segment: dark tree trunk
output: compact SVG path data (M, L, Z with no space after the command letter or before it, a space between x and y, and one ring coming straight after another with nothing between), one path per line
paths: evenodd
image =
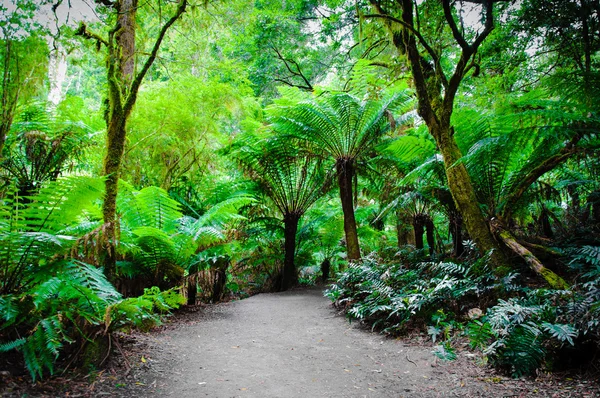
M194 305L196 304L197 292L197 284L195 276L194 278L188 278L187 299L187 305Z
M553 238L554 234L551 226L549 214L549 211L544 207L541 212L539 218L539 222L542 236L549 238Z
M354 211L353 187L354 166L352 160L342 159L338 159L336 163L336 167L340 192L340 196L344 220L344 227L347 250L347 259L350 261L360 259L360 250L357 232L357 228Z
M330 272L331 264L330 260L327 258L321 263L321 267L322 279L325 284L329 279L329 276Z
M594 191L588 196L587 200L590 207L590 219L592 228L597 232L600 232L600 191Z
M419 214L414 217L413 222L413 227L415 235L415 246L417 250L420 250L424 248L424 244L423 235L425 231L425 226L424 221L422 215Z
M453 211L449 213L450 232L452 237L453 245L453 255L456 257L460 257L464 252L464 247L462 235L462 218L459 212Z
M284 258L284 264L281 282L281 291L287 290L296 284L297 279L295 263L294 262L296 243L296 237L300 215L293 213L284 215L284 251L285 249Z
M435 250L434 227L434 225L432 219L428 215L426 221L425 219L426 237L429 248L429 251L430 255L433 255Z
M214 276L211 301L214 303L216 303L222 300L225 290L226 281L227 277L227 269L231 260L227 257L219 257L216 262L214 266Z

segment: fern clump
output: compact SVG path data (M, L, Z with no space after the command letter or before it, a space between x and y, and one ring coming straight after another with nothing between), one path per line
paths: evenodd
M41 187L35 196L21 198L15 188L9 188L0 203L0 353L16 350L22 353L25 365L34 380L41 378L47 373L53 374L59 361L76 362L77 356L86 351L86 346L96 341L109 338L117 330L139 327L146 329L160 322L160 316L183 303L182 297L173 290L161 291L156 287L148 289L140 297L125 299L105 277L101 269L80 260L76 246L80 237L73 233L88 232L99 216L97 204L102 194L102 180L86 177L61 178Z
M600 341L600 272L597 265L597 247L585 247L575 251L572 263L577 262L582 279L569 290L533 289L522 284L523 278L513 272L499 280L490 273L484 257L472 263L438 262L421 262L408 266L398 263L381 263L372 256L350 266L325 293L338 306L344 308L349 318L366 322L387 333L401 333L410 325L419 327L429 335L436 346L433 353L441 359L450 360L457 355L452 343L460 335L467 336L472 349L480 350L487 362L496 367L504 369L515 377L532 374L539 368L551 368L562 365L556 360L567 352L590 350L590 343L597 348Z
M410 321L427 320L440 308L450 303L457 312L466 311L475 298L493 289L492 277L487 273L470 275L475 266L448 262L424 262L416 264L410 268L398 263L387 264L378 262L372 257L367 257L360 262L349 266L347 271L340 275L339 280L326 291L326 295L337 305L345 308L349 318L373 323L389 333L400 332Z

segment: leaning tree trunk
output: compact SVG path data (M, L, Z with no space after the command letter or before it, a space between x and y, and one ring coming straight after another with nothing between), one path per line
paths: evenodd
M505 262L498 245L488 227L488 223L481 210L475 192L472 182L464 163L457 163L462 155L457 145L452 133L452 129L448 123L446 126L435 126L438 128L429 128L443 155L448 185L458 212L461 214L463 222L471 238L482 252L487 252L493 249L492 256L492 260L497 267Z
M353 183L354 168L352 160L342 159L338 159L336 163L336 167L340 192L340 196L344 220L344 227L347 250L347 259L350 261L360 259L360 248L358 238L356 221L354 212Z
M549 286L555 289L569 289L569 285L559 276L549 269L544 266L534 254L517 241L515 237L497 220L495 220L491 223L492 229L497 237L511 250L519 255L533 271L545 279Z
M284 265L281 280L281 290L284 291L292 287L296 282L297 275L296 274L296 269L294 261L296 245L296 237L300 216L294 213L284 215L284 251L285 249L284 258Z

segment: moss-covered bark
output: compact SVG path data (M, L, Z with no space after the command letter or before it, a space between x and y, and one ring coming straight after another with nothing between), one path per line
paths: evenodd
M470 177L464 164L457 162L462 156L453 134L451 119L456 94L465 75L472 66L471 59L481 44L493 29L493 2L485 3L483 9L484 30L470 43L466 42L454 20L451 1L441 0L446 22L451 30L460 54L454 66L454 70L451 76L446 76L441 64L441 53L432 47L426 38L419 31L419 25L414 23L415 9L414 0L400 0L395 3L386 5L378 0L369 0L376 13L367 17L382 19L398 52L408 60L418 101L417 110L425 122L443 157L449 189L458 210L462 216L464 224L472 239L482 252L492 251L492 262L498 267L505 262L498 244L490 232L487 221L480 209Z
M549 286L555 289L569 289L569 285L559 276L549 269L545 267L535 255L516 240L514 236L506 229L501 225L499 221L495 220L492 225L495 235L511 250L519 255L528 265L532 270L546 280Z
M148 71L154 62L167 31L185 11L187 4L187 0L180 0L175 12L162 26L156 37L153 47L150 53L139 72L135 73L135 41L137 0L120 0L110 4L117 17L117 21L108 34L108 38L104 38L88 30L86 25L82 23L76 34L95 42L98 47L105 46L107 54L106 62L108 93L106 114L107 134L107 152L104 160L105 192L102 210L104 225L104 237L107 245L105 256L103 261L105 274L109 280L114 281L116 276L116 250L118 231L116 208L116 200L118 192L118 183L122 159L125 147L127 121L134 107L140 86Z

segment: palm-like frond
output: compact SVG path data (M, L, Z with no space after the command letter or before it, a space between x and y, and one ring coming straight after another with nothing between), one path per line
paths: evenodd
M383 101L370 101L364 102L347 93L341 93L325 96L317 100L300 102L290 107L281 108L272 113L272 121L274 129L282 134L308 141L317 149L327 155L336 159L356 159L369 150L389 129L389 124L385 116L385 111L400 104L405 104L411 100L406 92L400 92Z
M332 172L325 169L322 164L322 160L307 153L300 153L282 139L273 138L269 140L258 140L247 137L245 146L239 149L236 154L238 160L251 177L259 183L261 187L278 209L284 216L291 214L302 215L316 200L320 198L327 189L332 178Z
M0 214L2 218L0 225L0 291L7 292L22 288L36 280L36 274L54 265L53 257L66 254L75 240L74 236L64 231L65 226L77 224L80 220L81 213L88 209L93 212L102 192L102 179L86 177L69 177L48 183L34 196L23 199L19 197L15 189L9 191L0 207Z
M597 133L600 128L600 119L592 112L580 112L570 100L554 99L547 99L547 93L532 93L509 102L507 106L493 114L478 114L471 110L455 113L458 144L464 149L468 146L468 153L460 160L466 164L477 191L478 200L486 205L490 216L500 215L505 217L512 213L526 190L546 172L555 168L578 151L595 151L598 147ZM584 147L590 143L589 149Z

